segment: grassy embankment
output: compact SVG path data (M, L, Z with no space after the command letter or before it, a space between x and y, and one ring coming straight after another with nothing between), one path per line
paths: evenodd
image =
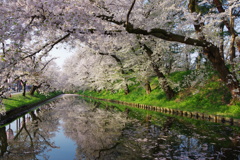
M27 105L32 104L43 101L56 96L62 94L59 92L53 92L51 93L47 94L49 95L37 94L37 93L33 96L32 96L28 94L25 97L20 94L13 95L10 97L6 99L3 99L3 104L5 105L6 111L7 111L23 106Z
M163 91L159 87L157 77L152 77L151 82L152 91L148 96L145 92L144 88L138 84L134 85L130 87L130 92L127 96L123 93L125 92L121 90L115 93L108 91L104 90L100 92L88 91L80 91L79 94L84 94L84 95L96 97L106 99L113 99L128 102L143 104L168 108L177 109L184 111L198 112L208 114L215 115L219 115L236 118L240 118L240 104L239 102L232 105L229 104L231 98L230 94L228 90L217 76L210 76L209 79L204 82L204 86L202 83L197 84L193 87L184 88L182 91L178 92L177 96L171 101L167 100L165 95ZM177 72L170 75L170 79L175 82L181 82L184 78L184 76L189 73L183 72Z

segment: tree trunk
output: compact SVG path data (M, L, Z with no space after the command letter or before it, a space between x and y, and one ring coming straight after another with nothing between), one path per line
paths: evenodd
M152 63L152 66L154 71L157 75L159 82L159 83L161 87L164 91L166 95L168 100L171 100L175 95L176 94L174 90L172 89L163 73L160 71L158 66L154 63ZM149 58L152 59L152 57L153 51L144 44L143 45L144 49L146 52Z
M150 82L147 80L144 85L146 92L146 94L150 94L152 90L151 89Z
M168 100L170 100L174 97L176 93L174 91L170 86L168 83L167 79L166 78L163 73L159 71L158 67L155 65L153 65L153 68L155 72L157 75L159 83L161 87L164 91L166 95Z
M128 84L125 84L125 90L124 88L125 92L125 95L129 94L130 92Z
M231 34L230 49L230 60L232 63L235 57L236 57L236 52L235 54L236 50L235 45L234 46L235 42L236 34L235 35L234 28L234 20L232 15L232 11L231 14L231 18L230 22Z
M33 85L30 91L30 95L33 96L36 90L41 87L41 84L37 86L35 85Z
M168 64L166 68L166 73L168 76L171 72L173 63L174 62L172 57L171 57Z
M23 83L23 91L22 95L25 96L26 96L26 83Z
M218 72L222 80L227 86L231 93L233 100L234 101L240 98L240 89L239 82L233 73L232 74L226 66L224 61L221 56L219 48L215 47L216 46L212 46L205 49L203 50L205 51L204 54L208 56L208 58L212 64L213 66Z
M240 51L240 38L238 37L236 37L236 42L239 53Z
M26 87L27 81L25 81L21 80L21 81L23 85L23 92L22 94L25 98L26 94Z
M130 27L127 27L126 30L127 32L140 35L149 35L168 41L173 41L190 45L195 46L197 46L205 48L205 52L203 54L205 54L208 58L211 63L212 63L213 67L217 70L220 75L220 77L222 80L227 86L232 95L233 99L237 99L236 98L240 99L240 92L239 81L237 81L236 77L232 74L226 66L222 58L222 56L220 56L220 52L218 48L211 43L207 41L206 41L204 36L198 38L198 41L197 39L187 38L184 36L168 32L165 30L161 29L157 29L155 28L150 31L145 30L138 28L134 28L133 25L129 24ZM201 24L197 25L194 25L197 34L200 33L200 29L202 28ZM206 52L208 49L216 51L216 53L212 52ZM239 42L237 42L238 48L240 46ZM221 60L219 60L219 57L221 57ZM214 57L217 56L216 58Z
M37 86L33 85L30 91L30 95L33 96L37 88Z
M223 21L220 25L221 34L220 32L221 36L220 34L221 38L220 44L221 42L220 49L220 53L222 57L222 59L225 59L224 54L224 38L223 34L224 30L224 24Z
M187 71L191 70L190 69L190 58L189 53L186 53L185 62L186 60L185 69Z
M202 54L201 56L200 52L196 59L196 70L198 70L202 67L201 66Z

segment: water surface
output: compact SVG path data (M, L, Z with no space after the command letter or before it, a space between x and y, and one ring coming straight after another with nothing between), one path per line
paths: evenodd
M119 106L105 106L98 102L89 102L77 96L70 96L53 101L44 105L37 109L15 120L15 121L0 128L0 138L1 159L18 160L75 160L92 160L96 159L105 160L113 160L170 159L225 159L229 160L240 159L240 135L239 128L235 128L218 124L169 116L159 113L155 113L151 115L148 112L137 109L124 109Z

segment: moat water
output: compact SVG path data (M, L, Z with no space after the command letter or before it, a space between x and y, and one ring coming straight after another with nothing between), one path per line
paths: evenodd
M66 96L48 103L18 118L9 124L5 124L0 127L0 159L9 160L144 160L181 159L185 160L192 159L217 159L236 160L240 159L240 128L214 123L167 115L161 113L146 111L139 109L128 108L124 106L104 104L95 101L85 100L78 96Z

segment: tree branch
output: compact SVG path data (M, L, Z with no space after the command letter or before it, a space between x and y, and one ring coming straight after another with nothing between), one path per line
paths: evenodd
M215 5L219 12L220 13L226 12L225 11L225 10L222 5L222 2L219 0L213 0L214 5ZM233 35L233 33L236 37L237 35L237 34L235 30L230 26L230 22L226 20L223 21L223 22L227 28L229 32Z
M6 52L5 49L5 43L3 41L2 44L3 57L5 57Z
M48 52L56 45L70 36L70 33L69 33L67 34L54 42L52 44L48 43L43 46L39 49L31 54L24 57L21 59L23 60L29 57L31 57L42 51L44 49L48 47L49 47L51 48L47 49L48 50L44 52L47 53Z
M58 58L53 58L51 59L45 64L41 70L42 72L44 70L49 63L55 59L56 59Z
M24 60L28 58L30 58L39 53L45 49L47 49L46 51L43 53L45 54L52 50L55 45L56 45L67 38L71 35L71 33L67 33L66 35L60 38L54 42L50 42L46 44L36 51L34 52L33 53L21 58L20 60ZM12 66L10 65L15 65L19 62L15 61L13 62L12 63L10 62L6 67ZM49 47L48 50L47 48L48 47Z
M112 17L104 15L98 15L96 17L109 22L113 23L117 25L123 25L128 33L135 34L147 35L162 39L168 41L172 41L194 46L205 47L214 46L213 44L204 40L201 40L195 39L185 36L169 32L163 29L159 28L154 28L149 31L139 28L134 28L133 23L132 25L129 21L127 26L125 21L117 21ZM106 33L110 34L114 32L115 31L106 31ZM119 32L124 32L122 31L116 31Z
M122 65L122 63L120 59L115 55L106 53L101 53L101 52L98 54L102 55L106 55L110 56L116 60L117 63L118 61L118 64Z
M133 0L132 4L127 14L126 23L126 27L128 27L129 21L129 17L133 8L135 4L136 0Z

